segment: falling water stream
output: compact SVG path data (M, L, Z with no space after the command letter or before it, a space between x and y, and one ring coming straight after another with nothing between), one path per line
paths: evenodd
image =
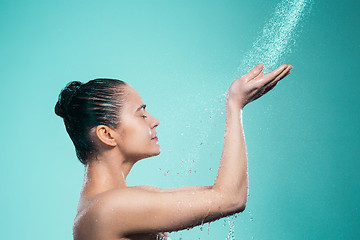
M305 14L310 12L311 0L282 0L276 7L272 17L267 21L258 37L254 42L251 49L246 53L237 70L237 74L239 73L243 75L260 62L264 67L263 72L267 73L273 70L285 54L290 53L295 44L296 37L298 36L301 29L301 20L304 18ZM235 240L235 222L238 215L234 215L228 218L228 223L230 228L226 240ZM254 222L254 217L249 210L249 221Z
M298 36L301 29L301 22L305 15L310 12L311 0L282 0L275 8L274 12L264 26L258 37L254 42L250 50L244 55L239 67L237 69L236 76L242 75L249 71L253 67L259 63L262 63L264 67L264 74L275 68L285 54L290 53L295 44L296 37ZM230 227L226 240L235 240L235 225L238 214L236 214L225 219L224 226ZM213 106L206 110L213 115L219 113L223 114L221 106ZM189 171L194 166L194 162L185 160L183 163L187 166L182 166L185 171ZM249 210L249 220L252 224L254 217ZM205 141L207 137L207 133L201 136L201 142ZM198 148L191 152L192 159L198 150ZM219 99L225 100L226 93L220 96ZM208 234L210 230L210 223L208 226ZM203 231L203 226L201 226L199 230ZM183 239L181 234L179 239ZM214 105L219 105L218 102ZM206 128L205 130L210 130Z
M251 49L245 55L238 69L239 72L244 73L259 63L264 64L264 73L268 72L274 68L277 65L284 54L291 52L292 48L295 44L296 37L301 29L300 24L306 13L310 12L311 0L284 0L276 6L275 11L269 21L265 24L261 33L253 44Z

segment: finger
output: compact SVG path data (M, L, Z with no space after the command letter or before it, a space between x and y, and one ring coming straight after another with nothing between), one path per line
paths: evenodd
M292 69L292 67L290 64L284 71L273 80L266 84L265 87L267 87L269 85L274 85L272 84L276 83L281 80L289 74L291 69Z
M242 77L247 81L252 79L256 77L261 73L263 69L263 65L260 63L257 65L251 70L246 74Z
M253 101L259 98L264 95L270 91L276 86L279 81L291 73L289 72L291 71L287 71L285 75L280 78L279 80L271 82L272 83L265 86L264 87L262 91L257 95L256 96L252 101Z
M284 71L273 80L267 84L265 86L269 84L271 85L272 84L275 82L277 82L281 80L291 72L289 71L293 68L292 67L290 64Z
M266 85L270 82L271 82L284 72L287 69L288 65L284 64L272 72L265 75L256 82L257 85L262 85L262 86ZM293 67L290 65L289 65L289 66Z
M279 79L277 81L273 81L272 83L267 85L265 89L265 90L262 95L266 94L268 92L274 88L280 80L284 78L285 77L290 74L290 71L287 71L285 75L284 75Z
M264 76L264 73L262 72L254 79L256 79L260 78Z

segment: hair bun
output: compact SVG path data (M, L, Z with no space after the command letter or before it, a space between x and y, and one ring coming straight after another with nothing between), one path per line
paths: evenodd
M65 88L63 88L59 95L59 97L55 107L55 113L59 116L63 118L66 118L68 111L68 107L74 95L80 87L82 85L84 85L79 81L72 81L67 84Z

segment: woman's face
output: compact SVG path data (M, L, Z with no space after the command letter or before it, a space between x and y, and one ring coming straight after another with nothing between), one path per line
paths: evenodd
M158 155L160 152L160 148L157 137L156 128L159 124L159 120L155 118L146 111L146 106L138 92L128 84L125 88L125 103L121 113L119 128L117 128L119 134L117 141L122 152L127 158L134 158L137 160Z

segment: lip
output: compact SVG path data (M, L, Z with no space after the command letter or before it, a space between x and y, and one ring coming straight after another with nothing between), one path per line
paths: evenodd
M158 137L156 136L150 139L153 140L158 141Z

